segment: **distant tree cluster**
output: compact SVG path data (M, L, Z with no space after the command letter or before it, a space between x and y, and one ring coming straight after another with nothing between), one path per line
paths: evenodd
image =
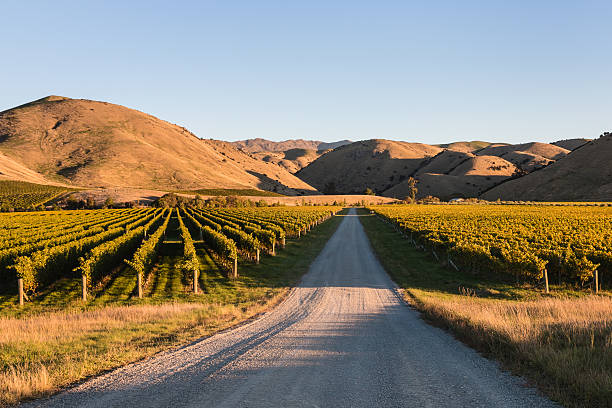
M188 206L199 208L213 207L222 208L260 207L271 206L280 206L280 203L268 204L265 200L253 201L248 199L244 199L236 196L217 196L206 199L203 199L199 194L192 198L188 196L180 195L173 193L168 193L153 202L152 206L166 208L182 208Z
M131 208L138 207L142 204L139 201L116 203L112 197L108 197L102 202L97 202L93 196L89 195L81 198L71 195L66 198L58 201L49 209L56 210L64 209L71 210L102 209L115 208Z

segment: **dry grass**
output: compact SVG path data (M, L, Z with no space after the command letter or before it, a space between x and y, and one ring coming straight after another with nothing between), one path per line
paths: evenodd
M0 318L0 406L47 394L69 383L147 356L173 345L221 330L263 311L280 300L285 291L278 291L268 299L244 304L239 307L232 305L185 303L174 303L158 305L108 307L86 311L59 312L25 318Z
M93 332L116 329L131 324L149 323L171 318L183 313L196 311L204 308L202 304L188 303L173 303L161 305L127 306L112 307L87 311L58 312L46 315L41 315L24 318L0 318L0 345L7 345L16 342L35 342L64 341Z
M612 348L612 300L608 297L591 296L575 299L544 299L535 301L519 302L485 299L467 296L427 296L425 291L411 290L417 298L431 310L439 314L452 315L454 319L463 319L478 327L493 329L513 342L524 344L546 342L569 346L584 345ZM554 336L558 332L562 332L563 336Z
M593 407L612 407L612 300L608 297L592 296L575 299L545 299L522 302L486 299L457 295L443 295L414 289L409 291L418 306L428 317L453 330L466 342L499 359L509 367L529 376L552 397L568 406Z
M48 372L45 366L41 364L34 368L28 367L17 368L12 366L0 373L0 393L3 397L0 399L0 403L13 403L26 397L31 397L41 395L53 389Z

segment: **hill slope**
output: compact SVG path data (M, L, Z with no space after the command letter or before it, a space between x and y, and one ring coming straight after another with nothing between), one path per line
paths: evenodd
M264 152L250 153L251 156L262 161L276 164L284 168L291 173L294 173L305 167L323 154L324 152L314 150L298 148L295 148L279 152Z
M233 145L242 150L249 153L268 152L282 152L293 149L302 149L320 151L324 151L352 143L350 140L344 140L330 143L319 141L299 139L294 139L278 142L276 142L260 138L256 138L233 142L232 143Z
M463 141L461 142L455 142L447 144L442 144L438 146L451 150L463 152L473 152L491 145L491 143L483 141L471 141L467 142Z
M495 156L478 156L468 153L446 150L436 156L419 170L414 177L418 180L418 197L435 196L446 200L457 197L476 197L488 189L506 180L517 172L517 168L510 162ZM407 181L403 181L385 191L383 195L402 199L410 195L410 189Z
M183 128L138 111L108 103L51 96L0 113L0 151L6 158L0 158L13 166L21 166L35 173L28 175L31 181L40 176L48 181L88 187L124 187L168 189L227 188L260 188L286 194L315 191L312 187L275 165L263 163L237 150L228 143L202 140Z
M540 170L531 173L523 177L506 182L484 193L483 198L490 200L500 199L505 200L545 200L554 201L561 200L565 201L578 200L608 201L612 199L612 134L606 133L599 138L580 147L561 159Z
M295 174L318 190L328 193L363 193L367 187L380 193L411 176L425 163L431 158L441 152L443 148L417 143L409 143L378 139L357 142L337 148L325 154Z
M567 139L554 142L552 144L563 148L571 151L576 149L582 146L592 140L593 139L577 138L575 139Z

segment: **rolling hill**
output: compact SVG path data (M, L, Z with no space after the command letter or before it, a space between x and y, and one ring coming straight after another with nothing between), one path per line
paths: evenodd
M302 149L320 151L324 151L352 143L350 140L343 140L336 142L327 142L299 139L292 139L279 142L276 142L260 138L256 138L254 139L248 139L231 143L239 149L249 153L270 152L282 152L294 149Z
M309 164L327 152L341 146L352 143L351 141L345 140L329 143L325 142L299 139L276 142L260 138L232 142L232 144L240 150L246 152L252 157L265 162L279 165L291 173L295 173Z
M484 141L463 141L459 142L452 142L452 143L437 145L446 149L453 150L463 152L473 152L477 150L482 149L492 144Z
M185 190L204 188L256 188L291 195L316 193L315 189L277 165L260 161L236 149L231 143L200 139L184 128L132 109L104 102L50 96L0 113L0 170L5 178L86 187L123 187Z
M323 155L295 174L321 191L328 193L363 193L367 187L381 195L397 198L403 198L409 195L408 179L412 177L418 180L418 198L430 195L446 200L457 197L476 197L500 184L536 171L564 159L571 151L556 145L536 142L513 145L504 143L472 142L458 142L436 146L415 143L399 142L379 139L357 142L340 147Z
M291 173L294 173L305 167L327 151L319 151L308 149L294 148L285 151L275 152L266 152L250 153L251 157L270 163L276 164L284 168Z
M561 159L546 167L520 178L503 183L484 193L482 197L489 200L499 199L508 200L568 201L574 200L585 201L612 201L612 133L605 133L598 139L588 142Z
M578 138L574 138L576 139L567 139L554 142L552 144L563 148L572 151L584 145L592 140L593 139Z
M417 143L410 143L377 139L357 142L337 148L325 154L295 174L318 190L328 193L348 194L353 193L363 193L366 188L370 188L376 192L381 193L412 175L425 163L444 149L439 147Z

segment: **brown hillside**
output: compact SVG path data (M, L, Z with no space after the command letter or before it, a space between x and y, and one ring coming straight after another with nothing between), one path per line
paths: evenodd
M256 138L233 142L232 143L234 146L246 152L252 153L267 152L281 152L293 149L302 149L320 151L332 149L344 145L352 143L350 140L344 140L330 143L319 141L296 139L276 142L260 138Z
M506 160L512 163L523 171L526 172L531 172L539 169L548 165L555 161L544 157L530 153L518 151L512 151L502 155L501 157Z
M442 151L442 148L418 143L410 143L376 139L352 143L335 149L325 154L295 174L309 184L324 192L345 194L352 193L362 193L366 188L370 188L377 192L382 192L412 175L431 158Z
M491 145L491 143L482 141L472 141L468 142L455 142L448 144L443 144L439 146L451 150L453 150L462 152L471 153L484 148Z
M509 178L506 176L495 176L467 175L458 176L454 175L425 173L427 174L421 174L417 177L418 181L417 187L418 191L417 197L434 196L444 200L449 200L453 198L462 198L477 197L484 191L500 183ZM407 181L403 181L382 194L385 196L402 199L409 196L410 190L407 184Z
M251 156L262 161L276 164L284 168L291 173L294 173L305 167L327 151L319 151L307 149L296 148L281 152L264 152L250 153Z
M266 190L273 191L288 195L295 195L286 189L287 186L301 194L314 194L318 192L315 189L290 173L282 167L272 163L267 163L251 156L249 154L234 148L233 144L229 142L214 140L202 140L203 143L208 144L215 150L247 172L248 174L256 176L260 183L260 187Z
M554 142L552 144L563 148L572 151L584 145L593 139L577 138L575 139L567 139Z
M475 156L469 153L464 153L447 150L441 153L420 169L415 177L418 181L417 187L418 191L417 197L421 198L429 195L438 197L444 200L459 197L465 198L478 196L483 192L506 180L516 172L517 168L511 163L501 158L494 156ZM409 195L410 191L406 180L386 190L382 195L402 199Z
M529 174L519 179L508 181L494 188L483 194L483 198L490 200L500 199L505 200L531 200L554 201L589 200L597 201L602 200L607 201L612 200L612 134L606 133L598 139L590 142L561 159L542 169Z
M538 156L551 160L557 160L565 156L570 152L568 150L561 147L545 143L533 142L529 143L512 145L492 145L484 148L476 152L477 155L485 155L502 157L506 154L512 152L523 152Z
M450 172L449 175L456 176L497 176L508 177L513 175L517 169L513 164L501 158L494 156L477 156L468 159L462 163Z
M42 175L13 160L2 153L0 153L0 179L16 180L25 181L38 184L61 184L59 183L51 183Z
M269 189L288 194L297 194L293 188L314 191L311 187L277 166L263 164L228 145L201 140L187 130L138 111L108 103L51 96L0 113L0 152L16 163L44 176L47 180L89 187L103 186L166 189L226 188L254 188Z
M444 150L434 157L420 168L417 175L426 173L441 174L447 174L461 164L476 156L468 152L464 152L451 150Z

